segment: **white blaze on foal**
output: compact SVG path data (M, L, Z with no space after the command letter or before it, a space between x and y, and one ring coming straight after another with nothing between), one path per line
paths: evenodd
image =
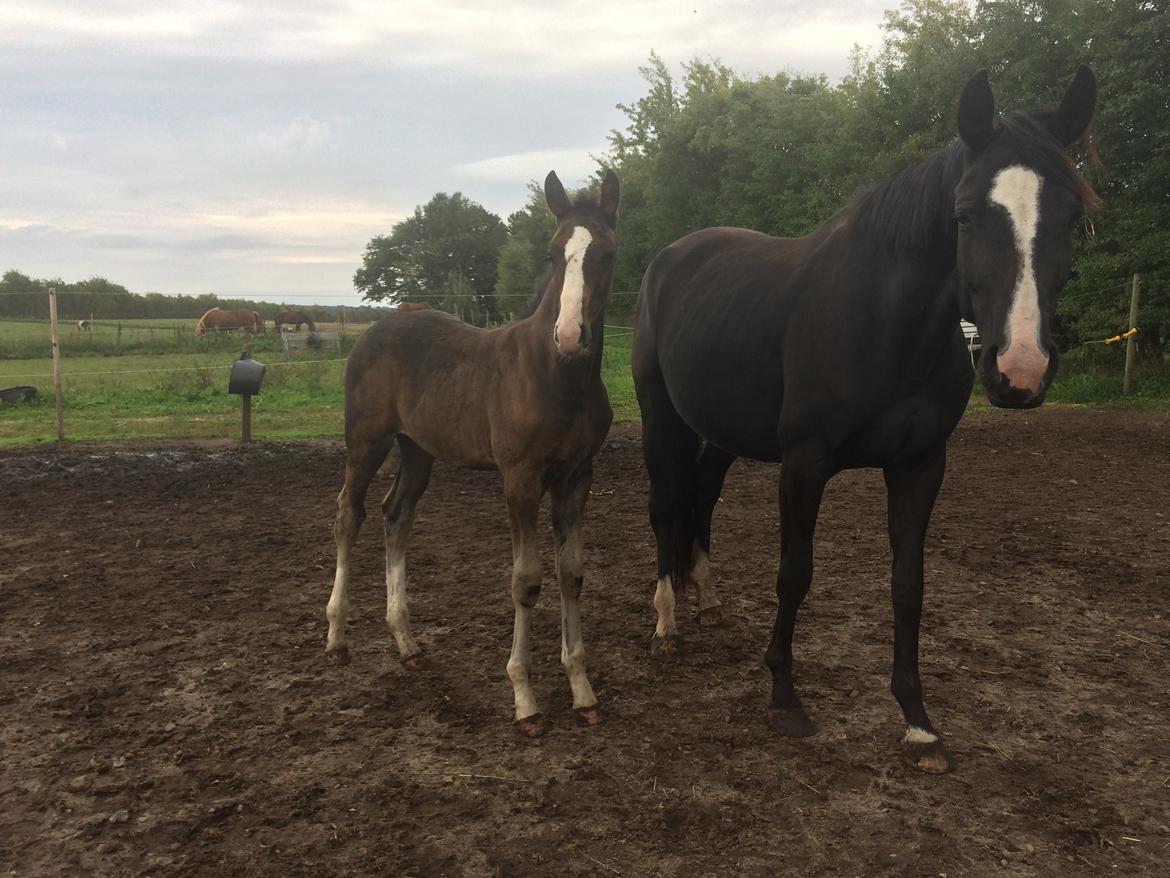
M592 241L592 234L583 226L576 226L564 249L565 257L565 268L560 303L560 308L555 327L555 335L560 352L568 354L576 352L580 346L581 328L584 322L583 301L585 284L584 273L584 261L586 252Z
M1043 181L1036 171L1014 164L996 173L989 195L989 201L1005 210L1013 230L1017 254L1018 272L1005 328L1005 345L997 354L997 367L1013 387L1035 392L1039 391L1050 360L1041 343L1041 316L1038 291L1033 262L1033 250L1040 212L1040 193Z

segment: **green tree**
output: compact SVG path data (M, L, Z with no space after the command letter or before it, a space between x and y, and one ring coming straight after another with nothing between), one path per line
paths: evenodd
M354 285L368 301L428 301L434 306L465 314L473 311L484 318L495 316L498 310L493 296L498 258L507 236L507 229L498 217L457 192L451 195L439 192L426 205L417 207L412 215L393 227L389 235L376 237L367 246L362 266L354 275Z
M500 252L495 289L495 297L503 314L520 314L535 292L537 282L544 272L548 243L555 229L555 222L546 205L542 188L533 181L528 188L528 200L524 208L511 214L508 219L508 238Z

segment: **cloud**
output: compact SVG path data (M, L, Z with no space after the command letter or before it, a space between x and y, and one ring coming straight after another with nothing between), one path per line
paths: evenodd
M457 165L453 169L456 173L479 180L513 183L520 185L534 179L542 179L548 170L556 170L562 181L571 186L570 181L584 182L598 168L598 162L589 154L593 151L586 148L561 150L536 150L491 157Z
M309 154L335 150L337 146L335 136L329 123L315 119L307 115L302 115L275 129L255 132L247 136L248 144L259 152L281 157Z
M525 0L376 0L217 2L177 0L144 6L136 0L105 0L98 6L87 0L44 3L10 0L0 7L0 43L62 49L111 44L162 56L360 63L381 67L406 67L445 71L460 69L495 75L521 72L555 76L588 74L590 70L626 68L655 48L665 57L717 56L761 70L792 63L802 67L824 61L826 51L834 54L840 71L851 43L870 40L889 0L790 0L770 3L753 0L568 0L555 4Z

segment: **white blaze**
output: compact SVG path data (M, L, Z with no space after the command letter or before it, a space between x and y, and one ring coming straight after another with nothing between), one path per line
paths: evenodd
M1040 215L1040 192L1043 179L1035 172L1018 164L1003 169L996 174L988 199L1006 211L1013 230L1017 252L1018 273L1005 328L1005 346L997 353L997 367L1013 387L1034 391L1039 390L1050 360L1040 342L1041 320L1038 291L1033 262L1033 248Z
M564 353L574 353L580 345L581 326L584 322L583 311L583 301L585 284L584 273L584 261L586 252L592 241L591 233L582 226L576 226L565 247L565 265L564 278L560 300L560 309L555 328L555 336L559 349Z

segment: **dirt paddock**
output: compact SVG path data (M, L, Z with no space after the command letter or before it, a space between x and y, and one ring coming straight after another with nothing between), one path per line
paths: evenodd
M761 661L774 611L777 522L774 466L737 463L716 514L713 570L731 625L702 631L684 614L688 651L681 663L662 667L649 660L653 560L637 434L617 428L599 458L586 529L588 556L584 619L591 677L606 715L602 727L575 729L559 657L559 611L547 539L545 589L534 619L535 686L553 729L538 742L514 737L505 665L511 629L509 541L497 474L438 468L420 510L409 556L414 630L427 654L425 669L409 673L397 663L384 622L380 521L372 514L356 550L350 667L324 665L325 607L332 570L331 514L343 464L340 444L66 446L0 452L0 875L766 876L791 874L908 876L1170 874L1170 637L1166 607L1170 575L1170 416L1160 413L1052 407L1031 413L972 412L957 432L929 543L922 665L928 707L959 761L956 774L921 777L898 762L899 714L887 686L893 639L881 474L845 473L829 486L818 535L814 587L797 626L797 683L820 734L801 742L774 737L765 724L768 674ZM374 488L388 488L393 459Z

